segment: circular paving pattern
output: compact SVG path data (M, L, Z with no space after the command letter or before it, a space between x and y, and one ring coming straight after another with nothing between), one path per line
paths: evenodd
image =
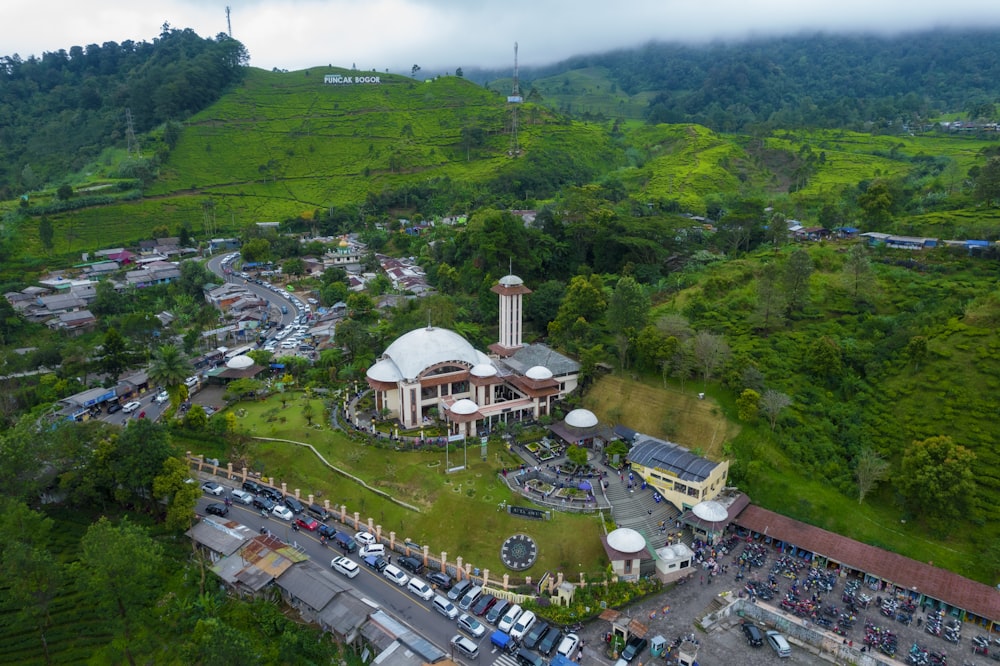
M531 567L537 559L537 545L531 536L524 534L517 534L509 537L503 542L500 555L505 566L515 571L522 571Z

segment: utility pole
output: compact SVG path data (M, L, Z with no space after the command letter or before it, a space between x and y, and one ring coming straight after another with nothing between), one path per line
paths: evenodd
M231 10L230 6L226 6L225 10L227 23L228 34L231 39L232 37L232 31L230 13L231 15Z
M512 110L511 133L511 143L509 154L513 157L517 157L520 153L518 138L519 121L518 116L518 110L519 106L523 101L519 87L518 60L518 42L514 43L514 62L513 85L511 95L508 96L507 101Z

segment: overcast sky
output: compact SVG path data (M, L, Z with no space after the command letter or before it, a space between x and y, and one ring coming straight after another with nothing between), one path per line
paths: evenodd
M506 0L198 0L48 0L44 1L4 0L0 32L0 55L40 56L44 52L109 41L152 41L165 21L175 28L190 28L205 38L227 30L225 6L231 6L232 34L248 48L253 67L293 69L329 64L404 73L417 63L426 71L452 71L456 68L512 66L514 41L518 41L521 65L544 65L575 55L639 45L650 40L686 42L824 30L831 32L858 31L892 33L936 27L1000 27L1000 0L714 0Z

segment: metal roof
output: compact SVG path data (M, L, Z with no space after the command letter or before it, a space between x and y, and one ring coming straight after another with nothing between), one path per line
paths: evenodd
M639 435L636 443L627 455L629 462L651 468L659 469L672 474L685 481L705 481L718 463L706 459L696 455L678 444Z

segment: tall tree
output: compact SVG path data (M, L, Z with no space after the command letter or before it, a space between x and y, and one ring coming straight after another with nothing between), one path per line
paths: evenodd
M791 398L787 395L772 389L767 389L761 394L760 405L760 410L769 421L770 429L774 431L778 417L782 411L792 403Z
M171 403L175 410L187 397L187 387L183 381L192 373L192 366L177 347L171 344L159 346L154 354L148 372L148 376L152 382L164 387L171 399Z
M977 200L983 202L987 207L991 207L1000 200L1000 157L993 157L980 169L974 179L974 195Z
M575 350L596 338L596 325L604 314L607 304L602 281L598 275L585 276L580 275L572 277L556 317L549 325L549 332L556 344Z
M847 254L843 269L845 280L852 298L856 304L862 302L868 292L872 271L867 246L860 242L852 245Z
M978 490L974 468L976 460L975 452L957 444L948 436L937 436L913 443L902 456L899 474L895 478L895 485L907 502L907 507L912 514L925 520L931 528L940 533L973 515L977 505Z
M98 358L98 366L108 377L111 381L108 385L112 386L117 383L119 377L131 364L134 360L134 356L129 349L125 339L116 328L112 327L107 330Z
M861 452L857 459L855 467L855 477L858 488L858 500L859 504L863 503L865 497L885 475L889 468L889 463L871 448L865 447Z
M878 180L869 184L867 188L858 196L858 204L867 218L870 227L877 230L885 228L892 219L891 211L894 203L892 193L887 182L883 180Z
M42 215L39 222L39 237L43 247L47 250L52 250L54 243L54 228L51 221L47 215Z
M162 547L149 536L144 528L124 520L116 526L105 517L90 526L81 541L80 558L74 567L74 574L84 595L105 608L115 620L121 632L121 648L128 663L134 666L136 662L132 652L134 629L143 619L159 588L163 561Z
M788 313L801 312L809 302L810 286L810 279L814 269L813 263L810 254L804 248L798 248L793 251L788 260L784 273L784 287Z
M650 308L650 301L642 286L632 276L626 276L619 279L608 303L606 318L610 330L615 334L618 345L620 358L620 364L623 369L628 366L628 351L639 330L645 326Z
M202 491L198 484L189 482L191 476L189 466L183 459L176 457L171 457L164 461L161 471L153 480L152 486L153 496L161 500L166 500L165 527L170 530L179 532L190 528L192 522L197 501L202 497Z
M695 337L692 350L702 376L702 380L706 383L712 379L714 375L725 363L729 358L731 353L730 348L724 337L707 331L699 331Z
M785 299L780 284L781 271L776 264L772 262L764 265L758 273L756 282L757 290L757 302L754 310L750 318L755 328L766 333L782 325L784 320Z

